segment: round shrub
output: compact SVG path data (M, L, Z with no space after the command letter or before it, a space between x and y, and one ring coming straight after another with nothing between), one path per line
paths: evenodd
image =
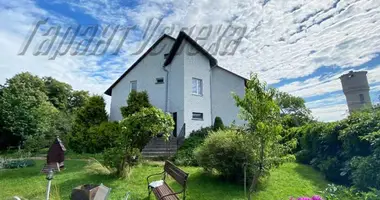
M248 159L253 158L252 152L249 149L246 144L244 135L238 134L236 130L226 129L228 130L220 130L212 133L207 137L202 145L196 149L195 154L199 164L208 172L217 171L221 177L229 181L241 183L243 182L244 174L244 167L245 163L250 163ZM247 173L247 177L251 177L252 173L248 171Z
M197 159L196 159L194 154L194 150L203 143L205 139L212 130L212 128L210 127L206 127L198 130L193 131L190 133L190 137L187 138L182 145L178 150L174 156L174 162L176 165L193 166L197 166L199 165Z
M215 116L214 125L213 129L216 131L220 129L224 129L225 128L222 120L218 115L216 118Z

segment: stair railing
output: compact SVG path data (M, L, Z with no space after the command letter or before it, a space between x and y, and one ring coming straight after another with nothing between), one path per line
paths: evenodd
M186 125L185 122L180 130L179 134L177 136L177 149L182 145L185 139L186 129Z

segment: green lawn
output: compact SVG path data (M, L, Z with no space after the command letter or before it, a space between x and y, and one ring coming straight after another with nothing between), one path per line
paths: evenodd
M122 199L127 191L131 191L133 200L143 199L147 199L146 178L149 174L156 173L162 171L162 166L153 163L141 165L133 169L132 173L129 178L125 180L115 178L111 176L97 173L93 170L88 170L89 163L89 161L67 160L65 163L66 169L62 172L56 175L52 183L52 199L68 199L72 188L79 185L89 183L98 184L102 183L112 188L110 199ZM256 193L254 199L261 200L288 200L290 196L294 196L313 195L324 189L327 185L322 176L310 167L294 163L288 163L273 171L267 181L260 187L260 191ZM46 184L45 176L39 172L43 165L43 161L37 161L37 166L23 169L0 170L0 199L6 199L16 195L28 199L44 199ZM186 172L190 173L187 196L187 200L241 200L245 199L244 194L243 187L223 182L215 177L204 174L201 168L191 167L182 167Z

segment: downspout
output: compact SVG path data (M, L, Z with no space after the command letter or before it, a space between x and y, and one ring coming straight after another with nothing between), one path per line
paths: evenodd
M210 72L210 109L211 113L210 115L211 121L211 125L213 125L213 110L212 106L213 108L212 104L213 106L212 101L213 103L212 98L212 72L213 68L217 66L217 64L216 64L212 66L211 65Z
M168 91L169 87L168 89L169 84L169 80L168 75L169 77L169 72L166 67L167 66L163 66L164 70L166 73L166 82L165 80L166 84L166 89L165 94L166 92L165 97L165 112L168 112Z

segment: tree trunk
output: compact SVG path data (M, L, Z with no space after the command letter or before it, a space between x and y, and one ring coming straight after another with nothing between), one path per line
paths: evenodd
M249 191L248 200L252 200L252 193L254 192L255 188L258 183L258 181L261 175L263 170L264 154L264 143L263 139L260 139L260 145L261 149L260 153L259 170L258 168L257 173L254 174L253 178Z

